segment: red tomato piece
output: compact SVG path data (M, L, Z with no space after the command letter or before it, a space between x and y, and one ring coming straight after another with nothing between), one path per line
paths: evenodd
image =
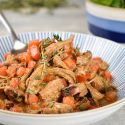
M75 107L75 101L74 97L70 96L65 96L67 97L63 97L63 103L66 104L67 104L73 107L74 109Z
M76 63L75 60L70 57L66 58L63 62L71 69L74 69L72 68L76 67Z
M49 73L47 74L46 74L44 78L44 82L48 82L53 80L55 78L54 74L50 73Z
M40 41L38 40L33 40L31 41L30 41L28 45L28 49L33 46L34 46L34 45L38 47L40 43Z
M23 108L17 105L13 105L15 106L10 109L10 110L14 112L23 112Z
M22 67L20 67L17 71L17 76L23 76L25 74L26 70L26 68Z
M0 68L0 75L3 76L7 76L7 68L4 66Z
M86 74L86 79L89 79L91 77L91 73L86 72L85 76Z
M35 68L36 64L36 62L32 60L30 62L29 60L28 67L29 68Z
M39 100L37 96L34 94L29 94L29 96L28 100L29 104L36 103L38 103L38 99Z
M97 64L93 65L92 65L91 69L92 67L92 71L96 71L96 73L99 69L99 65Z
M19 82L18 78L12 78L11 82L10 80L10 85L12 88L16 88L19 84Z
M86 81L86 76L84 75L78 75L76 78L77 82L82 83Z
M110 71L105 71L105 76L107 80L111 80L112 79L112 75Z
M27 51L25 59L27 64L32 60L30 59L32 59L29 51Z
M35 45L32 45L30 48L30 53L31 57L35 60L39 60L40 58L40 52L39 48Z
M30 111L31 110L40 110L40 108L41 108L39 104L35 103L31 104L29 106Z
M6 107L6 106L3 100L0 100L0 109L5 109Z
M8 76L13 77L17 74L16 73L17 67L13 66L9 66L7 70L7 72Z
M40 52L39 47L40 41L38 40L34 40L30 42L28 46L28 52L34 60L39 60L40 58Z
M25 74L26 72L26 74L30 72L29 71L32 69L30 68L26 68Z

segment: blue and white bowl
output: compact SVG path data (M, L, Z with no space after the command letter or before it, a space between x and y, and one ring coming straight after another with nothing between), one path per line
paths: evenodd
M119 100L114 103L100 108L87 111L73 113L61 114L49 114L51 115L43 114L34 114L18 113L2 110L0 110L0 123L2 123L8 125L27 125L25 124L32 125L82 125L86 124L85 125L99 121L107 117L119 109L124 105L125 105L125 48L118 44L109 40L89 35L82 34L78 33L60 32L31 32L29 33L22 33L18 35L21 40L25 43L27 43L31 40L38 39L42 39L48 37L52 37L54 33L55 34L59 34L62 38L63 39L67 39L72 34L76 35L75 36L74 43L74 47L76 47L80 48L81 52L88 50L92 51L94 57L95 56L99 56L109 63L109 69L112 73L113 77L113 83L117 86L118 92L118 99ZM4 53L5 53L11 50L12 46L12 42L10 37L8 36L3 36L5 37L0 37L0 59L2 62Z
M87 0L86 3L87 18L90 31L91 32L95 35L106 38L112 40L113 40L120 43L125 43L125 9L114 8L110 7L104 6L97 4L94 3L89 0Z

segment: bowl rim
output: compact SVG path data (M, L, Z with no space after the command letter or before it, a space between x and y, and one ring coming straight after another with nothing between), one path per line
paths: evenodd
M107 109L109 109L113 107L117 106L121 104L124 105L125 103L125 98L124 98L122 99L121 99L111 104L109 104L105 106L98 108L90 110L78 112L69 113L57 114L38 114L22 113L14 112L6 110L0 109L0 113L2 113L15 116L21 116L19 117L23 116L35 118L35 117L40 118L38 117L50 118L54 117L52 118L60 117L58 118L69 117L74 116L78 115L78 116L83 114L88 113L100 111ZM92 34L81 33L77 32L73 32L57 31L36 31L32 32L22 32L18 33L18 35L29 34L35 33L33 34L43 33L58 34L65 34L63 33L67 34L80 35L84 35L89 37L93 37L98 39L102 39L109 42L114 44L115 45L119 46L123 49L125 49L125 47L120 44L115 42L111 40L109 40L105 38L100 37L92 35ZM2 35L4 36L0 36L0 39L8 37L11 37L8 35Z
M4 113L6 115L11 115L21 117L22 116L34 118L59 118L70 117L83 115L97 112L106 110L107 108L107 110L117 106L119 105L123 105L121 106L125 105L125 98L122 99L117 101L111 104L109 104L105 106L98 108L90 110L83 111L79 112L66 113L58 114L36 114L24 113L14 112L6 110L0 109L0 113Z
M125 49L125 46L124 46L121 44L115 41L109 39L94 35L90 33L75 32L66 31L29 31L25 32L18 32L17 35L18 36L25 34L37 34L42 33L47 34L45 33L52 34L65 34L63 33L67 34L80 35L84 35L89 37L93 37L99 39L105 40L107 42L108 40L109 43L113 43L115 45L120 46L120 48ZM9 35L0 35L0 39L9 38L7 37L11 38L11 36Z
M106 6L99 4L95 4L97 3L92 2L89 0L87 0L86 3L86 8L87 12L88 12L93 15L99 17L112 20L118 21L125 22L125 9L121 8L117 8Z

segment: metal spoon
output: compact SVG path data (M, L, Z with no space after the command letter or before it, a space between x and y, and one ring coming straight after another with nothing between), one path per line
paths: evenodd
M23 52L25 52L27 48L27 45L20 41L20 40L17 36L15 32L10 24L5 16L1 10L0 13L0 19L3 24L9 33L10 33L13 40L13 47L11 51L12 54L17 54Z

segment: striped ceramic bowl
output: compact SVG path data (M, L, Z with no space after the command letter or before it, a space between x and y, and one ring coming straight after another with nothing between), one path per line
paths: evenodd
M98 4L93 3L89 0L86 1L87 18L89 26L90 31L95 35L110 39L116 41L116 42L125 43L125 9L114 8L100 5Z
M71 34L75 34L74 47L79 47L82 53L83 52L87 50L88 50L92 51L93 55L102 57L104 60L108 62L110 66L109 69L112 73L113 77L113 81L114 83L117 87L119 100L116 102L100 108L92 110L74 113L60 114L45 115L45 114L35 114L16 113L8 111L2 110L0 110L0 122L4 124L11 125L23 125L27 124L34 125L42 125L40 124L47 125L81 125L85 124L86 125L98 121L107 117L116 111L120 108L125 104L125 53L125 48L124 48L120 45L109 40L93 36L82 34L77 33L61 32L31 32L29 33L22 33L18 35L22 42L26 43L31 40L36 39L42 39L48 37L52 37L54 33L55 34L59 34L62 38L63 39L67 39ZM12 42L10 37L8 36L3 36L5 37L0 37L0 59L2 62L4 53L5 53L11 50L12 46Z

